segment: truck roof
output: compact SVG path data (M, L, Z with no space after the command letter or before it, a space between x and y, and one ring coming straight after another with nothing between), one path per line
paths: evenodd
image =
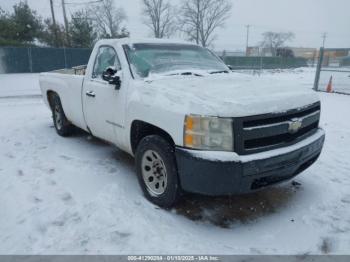
M99 44L111 44L109 45L118 44L132 44L143 43L143 44L147 43L162 44L160 43L167 44L183 44L196 45L195 43L185 42L187 41L176 39L166 39L148 38L122 38L118 39L102 39L97 42Z

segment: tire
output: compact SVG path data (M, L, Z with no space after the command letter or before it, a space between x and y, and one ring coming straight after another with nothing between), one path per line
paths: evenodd
M67 119L63 110L61 102L59 96L55 93L50 96L50 102L53 116L53 120L56 131L60 136L65 137L69 136L71 135L73 131L73 127L69 121Z
M180 197L181 188L179 181L175 157L173 148L166 140L159 136L155 135L151 135L142 139L137 148L136 153L136 166L139 183L146 198L151 202L163 208L170 208L176 204Z

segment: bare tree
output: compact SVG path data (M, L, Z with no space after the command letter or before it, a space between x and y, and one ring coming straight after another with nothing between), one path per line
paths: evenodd
M181 9L182 11L180 19L181 23L181 30L186 34L190 41L194 41L204 47L210 46L215 38L215 30L219 28L224 26L225 22L229 16L232 6L229 0L183 0Z
M267 32L263 33L263 40L261 44L262 47L270 49L271 54L275 57L277 53L277 49L282 47L284 46L286 42L291 41L295 38L295 34L292 32Z
M168 37L176 31L175 20L175 14L174 7L171 5L169 0L142 0L143 4L143 8L142 13L145 19L144 20L145 24L150 28L155 38L160 38Z
M100 4L96 6L91 7L89 11L94 26L98 34L99 38L120 38L124 37L129 36L129 32L125 29L124 23L127 19L126 13L125 13L124 9L120 8L116 8L113 0L102 0Z

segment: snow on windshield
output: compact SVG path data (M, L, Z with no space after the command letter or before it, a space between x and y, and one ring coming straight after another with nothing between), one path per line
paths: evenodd
M151 74L166 74L173 71L184 72L189 72L201 70L208 72L209 71L227 71L228 69L226 65L217 57L207 49L195 45L185 44L133 44L132 46L126 45L125 48L133 73L142 78L148 77Z

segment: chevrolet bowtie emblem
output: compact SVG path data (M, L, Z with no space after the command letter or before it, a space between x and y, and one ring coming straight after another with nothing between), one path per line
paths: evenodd
M298 132L302 127L302 120L297 118L292 119L289 123L289 130L288 128L289 133L294 134Z

